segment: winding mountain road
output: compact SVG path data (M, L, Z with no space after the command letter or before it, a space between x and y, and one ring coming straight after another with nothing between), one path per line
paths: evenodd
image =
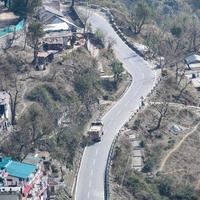
M154 85L156 78L155 74L150 65L146 61L131 50L120 38L113 29L109 23L104 16L97 12L93 12L89 19L89 23L90 22L93 29L99 28L105 32L107 38L113 38L116 42L113 48L116 55L118 59L122 62L125 69L132 75L133 79L132 83L123 96L105 115L102 119L104 124L104 136L102 137L102 141L91 146L86 147L84 151L78 176L77 181L75 193L75 200L104 200L104 175L106 164L107 159L110 147L114 138L120 129L126 122L130 117L134 111L138 108L141 102L141 96L146 97Z

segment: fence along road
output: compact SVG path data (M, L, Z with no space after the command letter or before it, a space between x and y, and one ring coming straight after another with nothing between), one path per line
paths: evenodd
M104 200L104 176L107 160L107 159L112 142L115 137L120 129L126 122L130 117L134 111L138 108L140 104L140 100L141 96L146 97L153 87L155 83L155 73L147 62L130 49L120 38L106 19L106 18L97 12L92 12L88 22L91 23L93 29L99 28L105 33L107 38L113 38L116 42L113 48L116 55L118 59L122 62L125 69L130 73L133 78L131 85L121 99L107 112L103 118L104 128L104 136L102 137L102 141L91 146L86 147L83 155L77 181L75 193L75 200Z

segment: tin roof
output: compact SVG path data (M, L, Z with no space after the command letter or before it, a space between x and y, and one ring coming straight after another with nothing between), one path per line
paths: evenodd
M61 31L65 31L69 30L69 27L67 23L57 23L55 24L49 24L44 27L44 31L48 33L49 32Z
M9 162L5 167L7 173L11 176L20 178L25 179L29 177L33 172L35 172L37 168L36 165L27 164L14 161L9 161Z
M185 61L188 63L186 64L199 63L200 63L200 55L192 54L194 55L191 55L186 58L185 57Z
M30 154L28 154L24 160L21 162L28 164L34 165L38 165L41 161L41 158L35 156Z

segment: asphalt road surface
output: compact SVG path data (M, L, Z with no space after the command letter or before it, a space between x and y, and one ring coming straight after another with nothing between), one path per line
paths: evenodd
M153 86L155 82L155 73L150 67L148 63L130 49L119 37L113 29L107 20L101 15L96 12L93 12L89 19L93 29L99 28L105 32L107 38L109 37L113 38L116 42L114 49L118 59L122 62L125 69L132 75L133 79L132 83L126 92L120 100L107 112L103 118L104 128L104 134L102 138L102 141L86 148L83 155L81 165L78 176L75 194L75 200L104 200L104 175L106 164L107 159L110 147L114 138L120 129L127 121L135 110L138 108L141 103L141 96L145 97L149 93Z

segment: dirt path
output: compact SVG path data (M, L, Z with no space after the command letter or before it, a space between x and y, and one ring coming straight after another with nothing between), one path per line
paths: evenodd
M170 106L177 106L175 107L179 106L178 107L183 109L184 108L188 108L193 109L191 108L196 109L199 111L200 111L200 106L195 106L182 104L180 103L169 103ZM147 104L151 105L155 104L156 105L161 105L164 103L162 102L148 102Z
M169 152L166 156L161 163L160 167L157 171L157 172L161 172L163 169L167 161L174 152L177 151L177 150L182 144L192 133L196 131L200 123L198 123L192 130L183 137L179 143L175 145L173 149L170 151Z
M28 101L26 101L25 95L26 95L28 88L28 82L25 82L24 86L24 90L22 92L22 102L23 108L21 110L19 115L22 116L22 115L27 108L28 106Z

